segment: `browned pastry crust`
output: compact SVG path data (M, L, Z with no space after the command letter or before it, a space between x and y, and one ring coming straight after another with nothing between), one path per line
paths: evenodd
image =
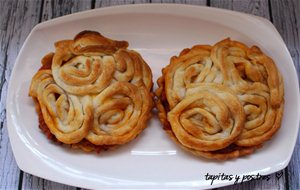
M156 106L158 110L158 116L164 127L164 129L171 138L184 149L198 156L214 159L224 160L238 157L250 154L263 145L263 143L272 137L280 127L283 111L284 100L283 97L283 80L272 59L264 54L258 47L254 46L250 48L240 42L232 41L229 38L219 42L213 46L203 45L199 45L195 46L190 49L184 49L178 57L172 57L169 65L162 70L162 75L157 82L159 87L156 91Z
M118 146L114 145L113 146L105 145L95 145L85 139L84 139L79 142L75 144L70 144L70 147L73 149L80 149L86 152L90 152L94 151L98 153L116 148ZM36 109L37 114L38 112L39 126L39 127L42 131L47 137L48 139L60 144L61 145L63 145L63 143L61 142L52 134L44 120L42 113L40 109L40 106L36 99L32 98L35 103Z
M36 109L39 116L39 126L49 139L71 145L72 148L79 148L87 152L94 151L99 152L103 150L111 149L119 145L124 144L134 139L147 126L147 122L151 116L151 111L153 106L152 99L152 74L150 68L142 58L139 53L127 49L128 45L127 41L117 41L109 39L94 31L84 31L75 36L74 40L63 40L55 43L56 53L48 53L42 60L42 66L32 79L29 94L33 99L36 105Z
M244 130L236 144L243 146L252 146L261 144L265 141L270 139L280 127L283 111L284 104L283 93L284 93L282 76L277 69L275 64L271 58L267 56L256 46L249 48L242 43L226 39L220 42L219 42L213 47L211 55L213 62L217 64L222 70L225 84L235 91L243 105L247 118L245 124Z

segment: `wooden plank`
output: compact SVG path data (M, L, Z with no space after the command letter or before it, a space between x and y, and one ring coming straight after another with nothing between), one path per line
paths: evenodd
M0 17L5 19L0 19L0 77L0 93L5 83L5 74L7 59L7 52L9 41L11 37L12 33L12 27L11 22L13 18L14 20L12 11L17 5L17 1L0 1ZM2 123L5 117L5 102L2 97L1 99L1 93L0 96L0 100L2 99L0 106L0 120Z
M73 13L82 11L87 10L92 8L92 0L45 0L44 3L42 15L42 21L44 21L55 18L61 16L67 15Z
M206 5L207 3L207 1L205 0L153 0L150 2L155 3L170 3L185 4L201 5Z
M282 0L277 0L275 1L270 1L271 6L273 23L281 35L287 46L293 59L297 71L298 77L298 83L300 83L299 79L300 73L300 13L300 0L292 0L288 1ZM297 141L292 158L287 168L286 178L287 180L287 189L300 189L300 173L299 175L300 167L300 136L298 133L298 137Z
M35 189L33 190L38 189L55 190L76 190L77 188L75 187L62 184L47 180L31 175L27 174L24 173L23 184L22 189L28 190Z
M255 15L263 17L270 19L269 5L268 0L229 0L231 1L225 0L211 0L210 2L210 6L215 7L227 9ZM279 171L276 177L276 173L274 174L269 175L269 180L254 180L252 181L226 187L220 189L276 189L285 189L285 175L286 171L284 169L283 171ZM281 173L282 175L280 178L278 177Z
M95 8L106 7L111 6L122 5L131 4L135 4L150 3L150 0L113 0L115 1L107 0L96 0L95 3Z
M95 8L102 7L112 6L116 5L133 4L150 3L174 3L185 4L202 5L206 5L207 1L205 0L112 0L114 1L108 0L96 0L95 7Z
M267 18L268 19L270 19L270 15L269 11L268 0L211 0L210 2L210 6L213 7L223 8L246 13L255 15Z
M11 71L18 53L26 37L30 31L33 26L38 23L38 19L36 19L36 15L39 15L40 2L29 3L28 1L20 1L14 0L12 1L0 1L0 19L1 17L0 26L0 40L1 44L0 55L0 62L1 66L0 73L1 79L0 114L1 112L0 123L0 170L2 171L0 181L0 189L17 189L19 185L19 179L22 173L17 166L13 155L8 137L7 129L6 116L5 118L6 110L6 98L8 81L10 76Z
M7 130L6 119L1 123L0 140L0 161L1 165L0 166L1 172L0 185L0 189L17 189L19 185L19 181L20 171L16 163L13 155L12 152L8 137Z
M45 21L54 18L73 13L82 11L87 10L92 8L92 0L53 0L55 1L50 0L46 0L43 2L43 6L41 10L41 16L40 21ZM24 189L54 189L54 190L58 189L65 190L76 189L76 187L66 185L54 182L37 177L26 173L24 173L22 187ZM30 1L32 5L35 2ZM39 16L36 17L39 18Z
M300 1L296 0L285 1L283 0L280 0L276 1L270 1L272 12L273 23L281 35L287 46L293 59L298 75L299 77L300 69L300 57L299 59L300 51L300 10ZM283 10L289 10L287 11L281 11Z

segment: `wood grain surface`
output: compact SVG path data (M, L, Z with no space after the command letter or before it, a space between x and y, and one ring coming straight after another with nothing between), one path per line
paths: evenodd
M300 70L300 0L0 0L0 168L1 172L0 183L0 189L69 189L81 189L43 179L20 171L13 156L7 132L6 115L6 103L7 89L10 75L19 51L27 36L34 26L39 23L54 18L73 13L91 9L118 5L148 3L171 3L190 4L202 6L208 6L232 10L260 16L270 20L280 33L288 48L294 61L295 66L299 76ZM269 176L269 180L256 180L226 187L220 189L300 189L300 177L299 173L300 167L300 143L299 137L290 163L285 169Z
M271 1L270 5L271 5L270 9L272 13L272 19L273 23L281 35L287 46L293 59L297 71L298 77L298 83L300 84L299 80L300 72L300 0L287 1L281 0L279 1ZM300 177L299 173L300 169L300 143L299 132L297 141L292 158L288 166L285 171L285 183L287 189L300 189Z

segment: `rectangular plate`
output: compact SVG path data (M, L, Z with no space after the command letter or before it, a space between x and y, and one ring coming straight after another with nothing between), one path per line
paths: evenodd
M268 174L282 169L287 166L294 148L298 131L299 115L299 90L296 72L290 55L283 41L274 26L267 20L254 16L219 9L186 5L156 4L154 5L135 5L104 8L89 11L58 18L39 24L31 31L20 52L12 72L7 99L7 115L9 135L14 155L19 166L25 172L50 180L75 186L93 189L103 188L211 188L233 184L233 181L226 181L217 180L211 185L211 181L205 180L205 174L217 174L222 173L235 175L252 174ZM185 152L172 142L164 132L156 116L152 118L147 129L135 140L115 150L99 154L74 151L51 142L44 136L38 126L38 120L32 99L27 95L31 79L40 66L40 61L43 56L54 49L54 42L63 39L71 39L81 30L95 30L112 39L125 40L130 44L129 48L140 52L153 71L155 81L161 74L161 69L168 64L171 56L176 55L183 49L198 44L213 44L227 37L241 41L248 45L258 45L263 51L274 59L284 78L285 86L285 109L282 127L276 135L260 149L252 155L228 161L220 162L198 158ZM158 88L155 84L154 89Z

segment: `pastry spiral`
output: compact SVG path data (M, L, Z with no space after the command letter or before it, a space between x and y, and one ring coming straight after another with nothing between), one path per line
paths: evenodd
M99 145L104 144L108 145L123 144L133 139L139 132L145 128L148 117L145 113L149 113L151 106L148 101L144 101L144 99L150 99L149 95L145 87L141 87L140 89L136 86L130 83L124 82L117 82L111 85L98 95L94 98L93 102L94 106L94 123L92 128L90 132L87 137L87 139L94 144Z
M280 127L283 113L284 100L283 85L283 80L273 60L262 52L258 47L254 46L250 48L240 42L231 40L228 38L219 42L212 46L206 45L197 45L189 49L184 49L178 57L172 57L169 65L162 70L162 75L158 80L159 87L156 91L156 105L159 111L158 115L168 135L184 149L198 156L216 159L229 159L249 154L253 152L273 136Z
M92 103L91 98L87 96L79 97L73 95L69 95L61 88L54 81L50 70L40 70L33 78L33 83L30 90L30 95L38 100L41 111L44 119L46 123L52 134L60 141L66 144L70 144L77 143L83 139L89 132L92 121L93 116L92 111Z
M185 98L176 105L168 114L168 120L176 137L180 143L189 148L192 148L201 151L212 151L221 149L226 147L235 141L243 129L244 119L244 115L243 108L237 97L235 95L231 90L224 86L212 83L206 84L199 84L192 87L188 88Z
M55 53L47 54L42 60L42 66L32 79L30 89L29 95L34 99L39 115L40 128L46 133L49 138L52 134L59 141L65 144L69 144L73 147L82 149L86 151L110 149L133 140L146 126L151 114L151 110L153 106L152 99L152 74L150 68L137 51L127 49L128 45L127 41L117 41L104 37L100 33L92 31L83 31L75 36L74 40L62 40L55 43Z
M258 47L254 46L250 48L239 42L226 39L216 44L212 50L211 58L220 67L224 77L224 83L235 91L244 107L246 118L244 130L236 144L243 146L251 146L258 145L271 138L278 129L279 129L283 112L283 83L282 78L272 59L264 54Z

